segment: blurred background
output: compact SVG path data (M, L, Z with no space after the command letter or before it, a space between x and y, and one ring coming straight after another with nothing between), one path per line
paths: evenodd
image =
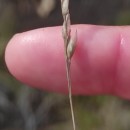
M9 40L14 34L25 31L42 27L54 26L58 25L62 25L62 18L60 4L60 0L0 0L0 130L65 130L72 130L72 126L70 110L68 96L53 93L49 93L42 91L37 90L23 84L18 81L10 75L6 67L4 59L4 51L7 44ZM116 97L104 96L92 96L94 97L87 96L85 97L81 96L73 97L75 115L76 117L77 126L79 130L130 130L130 101L124 100ZM121 25L126 25L130 24L130 0L70 0L70 8L71 18L72 24L86 24Z

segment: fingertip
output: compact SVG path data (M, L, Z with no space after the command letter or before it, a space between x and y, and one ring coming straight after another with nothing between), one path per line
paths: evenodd
M45 29L38 29L30 31L15 35L9 42L6 48L5 53L5 58L6 64L11 74L17 79L22 82L31 86L33 86L44 89L45 90L55 91L66 92L67 90L65 87L66 83L65 82L66 80L65 75L65 70L64 51L64 47L59 27L55 27L57 28Z

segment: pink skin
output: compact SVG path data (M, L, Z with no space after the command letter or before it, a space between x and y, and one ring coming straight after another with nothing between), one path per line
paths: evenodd
M80 95L89 95L106 94L118 96L125 98L130 99L130 26L122 27L111 27L88 25L73 25L72 28L72 34L77 28L78 36L78 40L76 50L73 56L72 61L71 67L72 85L73 86L72 90L73 94ZM30 31L15 35L10 41L6 48L5 57L6 63L9 70L18 80L31 86L49 91L64 93L68 92L67 86L65 66L64 53L64 46L61 31L61 27L52 27L50 28L38 29Z

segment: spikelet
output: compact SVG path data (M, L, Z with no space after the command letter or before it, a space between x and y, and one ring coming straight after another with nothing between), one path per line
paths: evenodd
M73 105L72 101L71 82L70 71L71 59L74 53L76 45L77 39L77 30L75 33L74 37L71 37L71 26L70 28L71 24L69 10L69 0L61 0L61 6L63 18L64 20L62 30L62 34L64 42L65 49L66 65L67 80L68 82L69 98L71 111L73 126L73 130L77 130L76 129L74 114Z

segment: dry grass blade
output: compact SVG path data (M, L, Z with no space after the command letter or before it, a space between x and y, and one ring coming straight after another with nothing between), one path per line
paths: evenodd
M73 129L76 130L76 128L74 114L72 99L72 95L71 88L72 90L71 83L70 68L71 63L71 59L74 53L77 39L77 30L74 37L75 38L71 38L71 30L70 26L71 24L70 20L69 7L69 0L61 0L61 4L63 19L64 19L62 31L64 43L65 52L66 62L66 68L67 78L68 84L69 96L71 111L73 125Z

